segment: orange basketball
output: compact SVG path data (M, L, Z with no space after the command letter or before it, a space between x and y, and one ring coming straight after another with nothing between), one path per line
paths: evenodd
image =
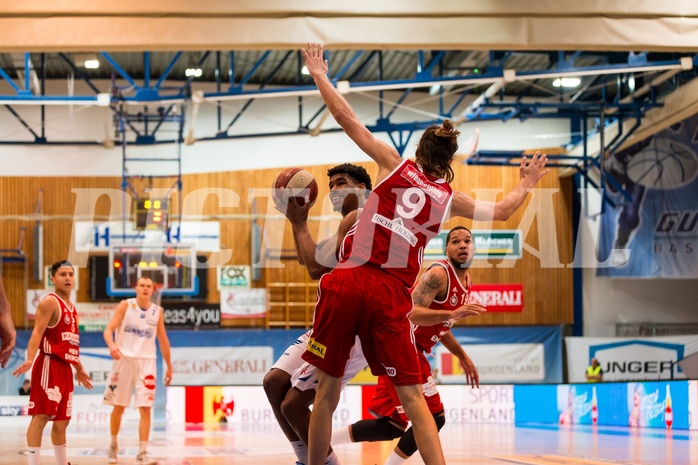
M274 182L273 191L274 202L278 205L282 205L289 197L295 197L300 205L310 204L311 205L316 201L318 194L318 185L312 174L305 170L297 167L294 167L285 169L278 174Z

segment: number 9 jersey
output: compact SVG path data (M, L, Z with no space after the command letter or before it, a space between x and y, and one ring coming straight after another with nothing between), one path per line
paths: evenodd
M408 288L414 284L421 268L424 249L428 241L438 234L449 213L453 192L449 184L443 179L424 173L421 167L411 160L405 160L374 188L365 205L358 221L350 230L344 240L343 249L352 251L348 257L342 256L340 267L351 267L364 264L376 267L396 277Z

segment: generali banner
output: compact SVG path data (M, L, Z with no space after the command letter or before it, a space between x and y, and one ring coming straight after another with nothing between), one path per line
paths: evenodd
M472 284L470 291L470 298L469 303L473 303L480 304L487 307L487 312L523 312L523 284Z
M173 368L173 385L188 386L215 385L250 385L261 384L264 376L274 363L274 355L272 346L230 346L228 347L172 347L171 356Z

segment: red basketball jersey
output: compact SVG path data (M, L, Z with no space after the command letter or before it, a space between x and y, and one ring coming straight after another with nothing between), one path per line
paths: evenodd
M355 266L365 264L380 268L402 281L406 287L412 287L420 270L425 246L429 240L438 234L450 208L452 189L446 181L424 173L421 167L411 160L404 160L384 179L372 191L354 228L349 231L345 248L351 250L348 258L343 266Z
M72 303L66 302L55 293L50 293L44 298L51 298L55 299L59 306L60 312L58 322L53 326L48 326L44 332L40 344L39 350L45 354L50 355L71 364L77 364L79 361L79 347L78 314L76 308Z
M439 310L454 310L467 303L469 299L470 279L468 274L465 275L465 285L458 277L452 264L447 258L434 263L429 268L436 266L441 266L445 268L447 273L448 281L447 293L446 298L442 301L433 300L429 308ZM430 326L420 326L414 325L415 344L420 350L430 353L433 346L448 332L455 322L455 320L449 320L438 324Z

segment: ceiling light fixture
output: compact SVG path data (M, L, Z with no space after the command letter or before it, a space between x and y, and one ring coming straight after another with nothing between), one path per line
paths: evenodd
M187 68L184 74L188 77L201 77L203 73L201 68Z
M553 87L559 87L570 88L579 86L581 82L581 78L571 77L564 77L562 78L558 78L553 81Z

